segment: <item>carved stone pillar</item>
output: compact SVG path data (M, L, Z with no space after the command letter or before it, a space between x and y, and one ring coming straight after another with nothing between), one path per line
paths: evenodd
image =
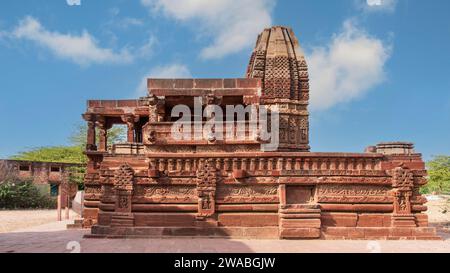
M152 157L149 161L149 167L148 174L150 178L158 178L159 176L159 172L157 159L153 158Z
M127 164L123 164L119 169L115 171L114 178L114 188L116 197L115 212L124 213L132 213L132 207L131 198L133 194L133 190L134 170Z
M128 143L132 143L136 142L135 131L135 125L139 120L139 116L136 116L128 114L129 115L122 115L121 117L122 121L126 123L127 127L127 141Z
M97 149L96 145L96 141L95 122L95 116L91 114L84 114L83 117L84 120L87 121L88 126L87 133L87 139L86 150L89 151L94 151Z
M208 160L200 165L197 174L197 181L198 203L198 210L197 217L199 220L203 220L214 215L215 213L215 198L217 179L217 170L213 164L212 160Z
M114 176L114 188L116 200L115 205L115 211L111 219L111 227L134 227L134 216L132 213L132 198L134 190L134 170L127 164L125 164L120 166L118 170L115 171Z
M129 143L133 143L134 141L134 123L127 123L127 142Z
M255 158L251 158L250 161L250 166L249 168L251 172L252 170L252 172L256 170L256 160Z
M392 170L392 175L393 183L392 185L393 189L392 193L394 197L394 210L392 218L392 226L397 227L416 227L415 218L412 212L411 198L414 185L414 179L413 174L408 168L398 167Z
M99 151L105 152L106 150L107 152L107 126L105 117L101 116L98 116L96 120L96 124L99 129Z

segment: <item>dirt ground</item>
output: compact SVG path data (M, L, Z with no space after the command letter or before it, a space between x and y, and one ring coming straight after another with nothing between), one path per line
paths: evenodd
M0 233L6 233L22 229L30 228L54 222L56 222L57 218L57 210L0 210ZM74 219L76 215L73 211L70 211L69 215L71 219ZM62 215L63 219L65 216L64 211L63 209Z
M438 227L438 231L450 233L450 195L441 195L439 196L427 196L428 202L426 205L428 209L427 213L429 217L429 221L431 225Z

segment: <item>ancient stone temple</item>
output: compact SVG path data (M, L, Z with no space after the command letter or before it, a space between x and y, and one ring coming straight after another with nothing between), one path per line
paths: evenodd
M412 144L399 142L384 143L369 147L364 153L316 153L310 151L308 106L310 89L307 62L292 29L282 27L273 27L263 31L259 36L247 70L246 79L148 79L148 96L133 100L88 101L87 111L83 116L88 125L86 154L89 160L86 178L84 225L93 227L91 236L193 236L296 239L314 238L337 239L345 238L362 239L437 239L434 228L429 228L424 197L420 195L419 188L426 183L424 163ZM108 145L107 132L114 124L125 124L128 128L127 143ZM253 110L241 116L228 113L228 106L259 106L267 110L268 116L253 115ZM216 121L217 108L226 112L226 121ZM272 139L266 139L259 124L266 124ZM190 115L183 114L184 121L180 122L179 109L190 110ZM216 122L206 134L202 130L212 119ZM263 147L275 138L276 146L269 149ZM214 115L208 106L216 106ZM199 130L204 133L192 138Z

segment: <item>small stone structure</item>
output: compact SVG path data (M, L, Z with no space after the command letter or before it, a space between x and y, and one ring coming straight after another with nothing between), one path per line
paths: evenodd
M86 153L89 159L85 181L84 226L92 226L92 236L194 236L299 239L437 239L435 229L428 227L425 200L419 192L420 187L427 183L425 166L420 154L414 152L412 144L403 142L385 143L367 148L365 153L310 153L309 138L309 76L305 57L292 30L284 27L273 27L263 31L259 36L247 70L246 79L148 79L148 96L135 100L90 100L84 118L88 124ZM195 97L202 97L203 106L214 105L263 105L271 109L277 105L279 112L279 147L273 151L262 151L264 141L257 135L249 135L245 140L223 141L210 136L202 139L180 140L173 137L171 130L175 124L170 114L174 107L181 104L192 107ZM128 143L107 146L107 130L115 124L126 124L128 128ZM225 127L228 133L235 134L234 127ZM202 125L210 120L201 120L193 125ZM250 120L235 120L249 125ZM99 140L95 138L99 129Z

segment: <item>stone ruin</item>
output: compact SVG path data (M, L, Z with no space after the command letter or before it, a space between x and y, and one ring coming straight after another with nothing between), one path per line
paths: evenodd
M309 75L305 57L292 30L285 27L273 27L264 30L258 38L244 79L148 79L148 96L133 100L88 100L87 111L83 116L88 124L86 155L89 159L85 182L84 225L91 228L91 236L129 237L138 236L191 236L298 239L437 239L435 228L428 227L426 200L419 192L420 187L427 183L425 167L420 155L414 151L413 144L400 142L383 143L367 148L364 153L322 153L310 152L309 139ZM202 98L202 108L214 104L224 108L228 105L258 105L273 109L276 105L279 115L278 148L270 152L261 148L265 141L246 129L246 139L220 140L213 137L198 139L176 139L171 131L176 121L170 116L174 106L183 105L192 108L196 97ZM107 132L114 124L125 124L128 128L127 143L108 145ZM250 119L236 119L234 124L243 123L249 127ZM235 126L225 127L225 133L236 134ZM194 122L202 125L209 120L201 117ZM99 129L99 140L95 138Z

